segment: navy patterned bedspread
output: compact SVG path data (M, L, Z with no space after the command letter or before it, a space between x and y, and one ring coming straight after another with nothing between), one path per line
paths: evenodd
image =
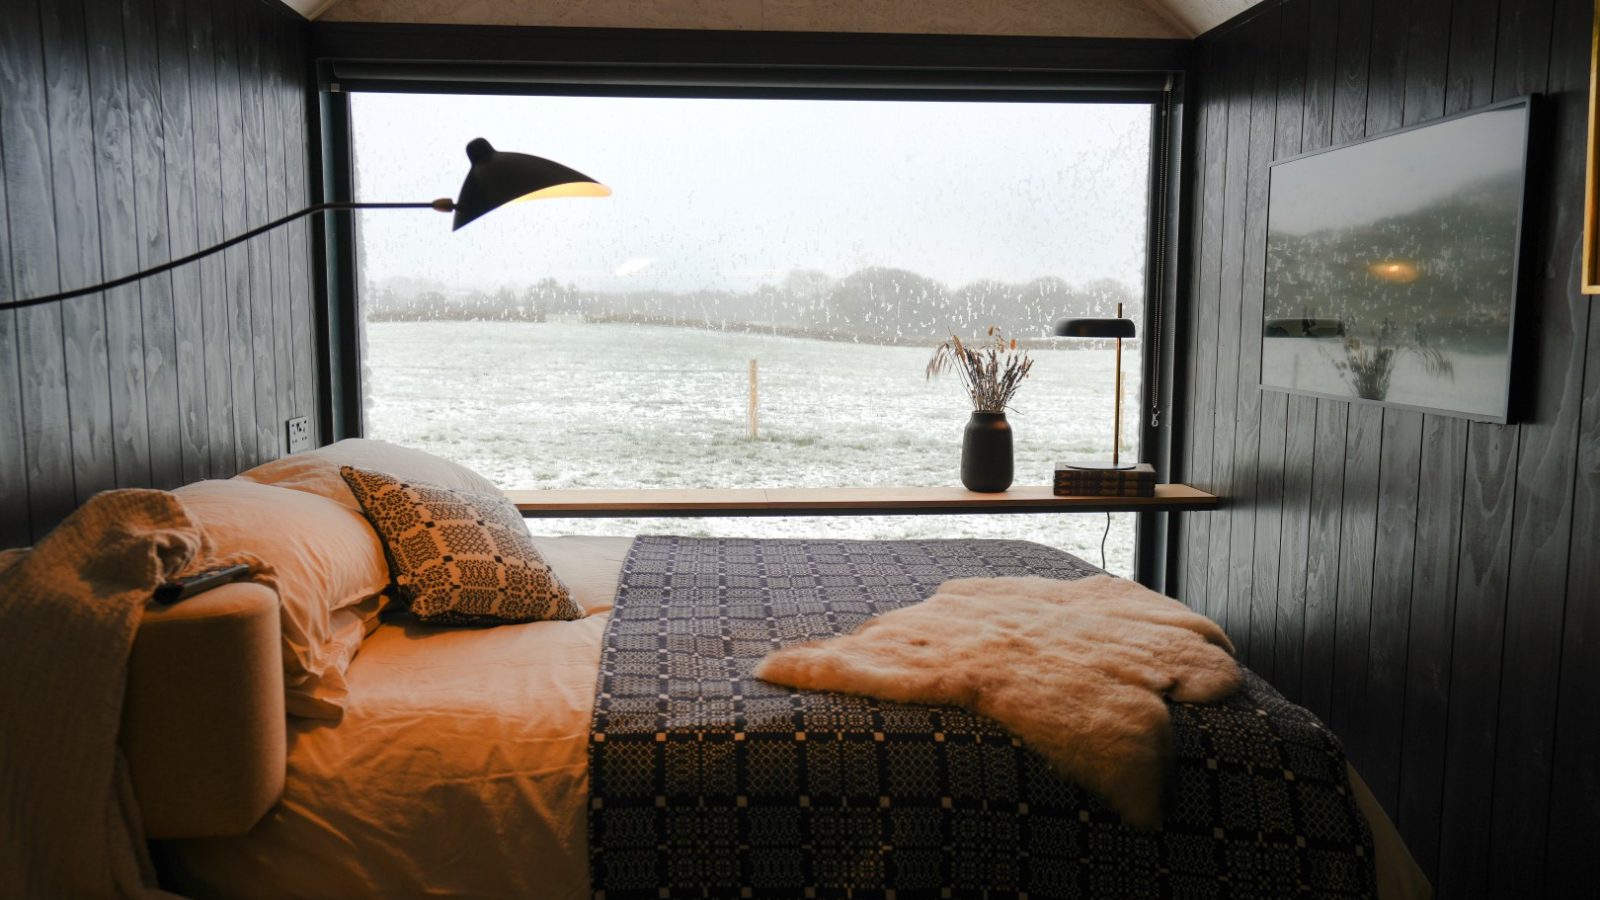
M1133 830L1095 796L1063 779L994 723L956 708L918 706L775 686L750 677L755 663L776 647L848 633L869 617L923 600L950 577L1031 575L1069 579L1099 572L1071 555L1028 542L976 540L928 541L753 540L640 537L630 550L605 638L590 747L590 856L593 894L605 900L672 897L926 897L1199 898L1374 897L1372 836L1353 799L1339 742L1314 718L1247 671L1243 691L1217 705L1171 704L1177 761L1168 776L1166 821L1158 832Z

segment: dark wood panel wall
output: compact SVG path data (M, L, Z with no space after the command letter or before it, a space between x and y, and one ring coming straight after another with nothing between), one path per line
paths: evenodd
M0 16L0 299L24 298L92 284L199 249L309 202L306 23L283 5L265 0L4 0ZM57 304L0 313L0 548L30 543L94 492L118 486L170 487L200 478L228 476L285 452L285 419L315 413L317 382L308 226L303 221L213 257L130 286Z
M1177 586L1182 599L1225 624L1247 664L1330 723L1445 899L1591 896L1600 882L1600 466L1600 315L1578 290L1592 0L1274 0L1199 40L1196 58L1199 95L1190 240L1194 275L1186 312L1188 350L1181 475L1230 499L1225 512L1185 515L1178 538ZM1258 390L1268 166L1274 160L1529 93L1545 95L1530 196L1516 424L1504 426Z

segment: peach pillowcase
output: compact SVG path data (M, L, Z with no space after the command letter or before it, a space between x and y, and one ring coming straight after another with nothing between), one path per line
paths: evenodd
M314 494L334 501L360 515L363 509L340 474L340 466L347 466L384 473L406 481L419 482L470 493L498 496L503 493L496 485L469 468L426 452L378 440L351 438L320 448L291 455L260 465L236 476L241 479Z
M390 579L381 541L360 512L314 494L236 479L196 482L174 491L215 545L218 556L246 550L275 568L280 599L287 711L294 716L325 719L340 719L348 691L345 674L381 605Z

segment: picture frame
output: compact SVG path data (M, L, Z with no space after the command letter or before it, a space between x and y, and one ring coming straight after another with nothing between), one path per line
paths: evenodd
M1270 170L1259 389L1504 424L1512 421L1512 379L1523 257L1529 159L1535 143L1537 95L1527 95L1272 162Z

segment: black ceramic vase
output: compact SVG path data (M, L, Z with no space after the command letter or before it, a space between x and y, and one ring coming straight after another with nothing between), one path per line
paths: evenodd
M1004 412L973 411L964 432L961 466L961 481L967 489L977 492L1003 492L1012 484L1014 474L1012 434Z

